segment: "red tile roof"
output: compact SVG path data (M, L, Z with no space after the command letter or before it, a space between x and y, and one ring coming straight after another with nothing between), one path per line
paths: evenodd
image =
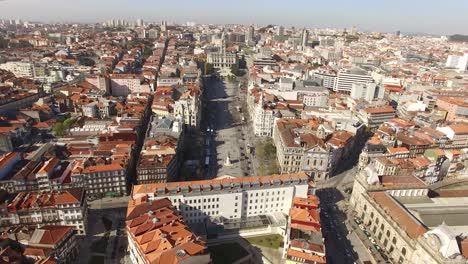
M372 192L368 194L382 209L386 211L388 216L399 225L402 230L407 233L410 238L415 239L419 237L424 234L428 229L420 222L409 212L391 196L385 192Z

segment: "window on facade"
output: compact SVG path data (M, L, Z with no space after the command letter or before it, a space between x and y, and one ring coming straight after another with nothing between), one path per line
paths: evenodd
M403 247L401 253L402 251L402 255L405 256L406 254L406 248Z
M396 244L396 238L395 236L392 240L392 243L395 244Z
M383 230L384 230L384 224L381 224L380 229Z

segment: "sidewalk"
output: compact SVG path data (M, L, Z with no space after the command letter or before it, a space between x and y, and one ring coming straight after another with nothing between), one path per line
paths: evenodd
M354 216L350 215L348 217L349 221L345 224L350 228L348 229L353 230L352 234L355 234L357 239L361 242L364 247L364 251L368 254L367 255L371 257L371 261L374 263L385 263L385 261L379 252L375 249L374 244L371 243L369 239L366 235L363 230L360 229L358 225L354 222Z

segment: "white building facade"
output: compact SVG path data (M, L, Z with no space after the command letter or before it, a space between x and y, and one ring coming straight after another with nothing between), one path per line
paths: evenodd
M228 219L236 219L280 212L287 214L292 205L293 197L301 197L305 198L309 192L310 181L308 176L303 173L298 174L291 174L256 177L235 178L229 176L208 181L181 182L140 185L135 186L132 193L132 198L137 199L147 195L150 200L164 198L168 198L173 204L182 214L187 223L202 223L209 218L213 218L221 216Z

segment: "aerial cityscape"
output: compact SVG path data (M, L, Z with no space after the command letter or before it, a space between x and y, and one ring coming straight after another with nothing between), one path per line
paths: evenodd
M329 3L302 2L304 9L293 13L291 3L243 1L235 3L181 1L178 5L143 0L137 9L127 0L78 1L36 0L0 0L0 263L52 264L56 263L123 264L320 264L324 263L363 264L468 264L468 30L467 3L456 0L458 8L430 0L420 13L416 4L397 1L376 4L369 1L342 1L342 10ZM382 17L367 12L377 10Z

